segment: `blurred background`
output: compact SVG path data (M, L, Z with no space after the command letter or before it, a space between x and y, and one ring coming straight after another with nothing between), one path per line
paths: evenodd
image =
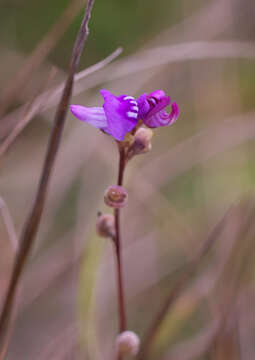
M181 360L190 359L254 359L255 344L254 285L254 187L255 173L254 154L255 120L254 99L255 83L254 2L238 0L158 0L102 1L96 0L90 25L90 35L81 59L79 75L76 79L72 103L94 106L103 104L98 89L105 88L117 94L127 93L134 96L162 88L180 105L181 115L173 127L156 129L151 153L133 158L127 169L125 185L129 193L129 203L122 213L122 222L125 287L128 312L128 327L143 339L162 306L168 302L168 310L145 359ZM40 229L19 292L16 320L7 358L11 360L113 359L114 341L118 327L115 276L112 243L95 235L96 211L108 211L103 203L103 192L106 187L116 182L118 156L116 147L111 138L79 121L69 114ZM84 2L79 0L44 1L2 0L0 15L0 118L0 247L0 292L2 300L7 287L19 236L33 202L57 105L70 60L73 44L81 22ZM123 52L101 63L103 59L113 53L120 46ZM202 246L210 239L210 252ZM87 67L99 62L98 66L84 72Z

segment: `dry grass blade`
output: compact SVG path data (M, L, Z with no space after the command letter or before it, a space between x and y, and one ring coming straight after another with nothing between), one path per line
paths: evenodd
M185 267L184 271L182 271L180 276L177 280L171 292L163 304L163 305L152 324L145 335L140 351L137 358L139 360L145 359L157 334L159 329L165 318L170 308L175 302L185 288L194 273L194 272L199 264L202 257L205 256L211 247L217 239L223 230L225 225L229 218L232 213L233 209L231 207L213 229L202 245L200 249L198 249L197 254L189 262Z
M27 105L27 110L24 115L14 128L13 130L7 137L0 146L0 157L7 151L16 138L22 131L38 111L40 111L43 102L42 98L40 102L36 102L35 98L31 103ZM50 73L48 78L46 81L46 86L47 88L47 83L49 83L56 73L56 70L53 68Z
M200 358L211 346L213 343L221 325L222 319L216 318L204 329L200 333L189 340L187 340L177 345L170 351L168 355L163 358L163 360L191 360Z
M0 212L2 216L8 235L11 245L15 253L17 251L18 247L18 240L15 228L10 214L7 206L3 199L0 196Z
M229 261L226 265L223 275L222 287L217 291L224 294L224 296L221 300L221 306L223 311L229 311L231 299L237 299L235 308L233 308L232 317L230 311L228 317L219 330L215 340L214 346L211 352L212 359L222 360L225 359L238 360L242 358L242 349L240 329L240 310L238 309L241 297L245 293L247 274L250 270L250 264L253 264L254 258L254 233L255 229L254 224L254 203L248 214L246 222L243 227L240 238L233 250Z
M59 100L62 92L64 88L64 83L61 84L44 92L36 97L33 102L33 107L34 111L31 110L30 116L28 122L36 115L41 113L46 110L54 106ZM12 127L16 127L17 122L21 122L24 116L26 116L27 108L30 104L30 102L23 105L9 114L2 118L2 120L0 123L0 138L1 138L7 135ZM75 84L79 85L80 81L86 79L90 75L98 71L106 66L110 63L121 54L122 48L118 47L115 51L105 58L97 63L76 74L74 80ZM75 86L74 90L74 94L79 93L84 90L80 86L79 88ZM0 156L2 155L4 146L2 144L0 152ZM13 135L9 134L8 137Z
M5 298L3 307L0 318L0 338L1 354L0 358L3 359L5 355L8 340L7 335L16 293L26 262L36 236L45 202L50 178L53 170L57 153L60 143L70 99L72 92L74 76L77 69L84 44L89 34L88 25L90 18L94 0L89 0L84 15L80 30L75 43L71 60L70 67L64 90L56 112L54 126L52 131L42 172L40 183L37 192L34 204L26 222L21 236L20 245L20 249L17 254L7 294Z
M26 82L30 79L33 72L42 64L44 60L52 49L53 49L57 42L65 32L79 12L82 8L83 4L80 0L76 1L72 1L70 4L60 17L58 21L54 24L51 30L46 34L42 40L35 49L28 59L24 65L18 72L3 91L0 98L0 118L5 111L7 109Z
M130 56L123 60L116 62L114 66L110 66L105 72L97 75L89 82L84 83L84 79L86 75L86 70L78 74L75 79L75 84L77 87L77 93L84 91L105 81L114 81L133 74L165 65L169 63L192 60L198 60L214 58L222 59L227 58L236 58L255 59L255 46L253 42L225 41L199 41L152 48L142 51L136 55ZM58 97L62 90L62 85L50 92L41 95L45 97L43 110L49 109L58 101ZM6 136L6 132L5 128L9 126L12 122L14 117L20 116L20 112L24 110L23 106L11 114L2 118L0 125L0 137Z
M115 80L128 75L170 63L175 62L216 58L220 59L229 58L236 58L255 59L255 46L254 42L228 41L195 41L193 42L186 42L169 46L164 46L148 49L131 56L125 60L120 61L116 64L114 73L108 75L107 80Z
M236 313L230 315L226 322L219 330L215 338L214 345L212 351L211 350L213 359L218 360L222 360L226 359L237 360L241 359L240 352L241 352L240 347L240 331L238 321L238 317Z
M162 360L194 360L199 358L212 349L217 341L218 338L222 339L222 334L224 331L228 332L228 336L231 331L226 331L226 324L229 330L229 325L236 321L237 316L236 311L236 305L238 301L235 292L227 299L226 307L222 310L218 309L217 310L216 314L214 314L210 324L205 328L198 334L191 339L178 344L172 349L168 353ZM221 359L236 359L234 356L234 358L226 356Z
M64 359L70 348L72 348L77 341L78 331L78 327L73 324L71 324L68 328L64 329L62 333L56 336L56 338L52 339L46 349L39 355L38 360L46 360L54 358L55 360Z
M141 172L146 175L154 186L162 186L166 181L170 181L193 167L194 165L202 163L214 156L249 140L254 138L255 134L255 125L254 121L255 111L234 116L224 121L218 125L212 125L187 139L165 152L146 164L141 168ZM163 172L155 171L155 169L159 169L167 166L172 171L166 176ZM204 150L197 153L197 146ZM217 143L210 140L217 138ZM175 161L178 157L178 162Z

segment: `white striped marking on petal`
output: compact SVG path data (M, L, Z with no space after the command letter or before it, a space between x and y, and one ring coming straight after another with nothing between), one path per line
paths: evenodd
M133 118L137 118L138 114L130 111L128 111L127 114L127 116Z
M135 98L131 96L128 96L124 97L124 100L135 100Z
M133 106L132 109L133 110L138 112L139 109L138 106Z

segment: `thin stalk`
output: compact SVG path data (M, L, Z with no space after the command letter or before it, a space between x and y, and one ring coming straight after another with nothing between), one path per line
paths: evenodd
M115 223L115 239L114 245L115 243L116 264L117 280L118 293L119 315L119 331L120 333L126 330L126 319L125 302L123 282L123 269L122 265L121 246L120 222L120 209L116 208L118 209L114 209ZM122 186L126 160L125 159L125 150L120 147L119 150L119 162L118 181L117 185Z

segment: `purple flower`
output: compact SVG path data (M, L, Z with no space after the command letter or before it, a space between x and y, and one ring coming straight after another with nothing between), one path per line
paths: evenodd
M166 96L164 90L157 90L149 94L145 94L142 95L137 99L139 110L138 118L143 120L144 124L150 128L154 128L164 126L169 126L173 124L177 119L179 115L179 108L176 102L171 103L172 110L170 114L165 111L165 107L167 107L171 102L169 96Z
M117 97L108 91L106 90L101 90L100 92L104 99L103 107L95 107L89 108L78 105L71 105L70 109L73 114L79 119L86 122L95 127L100 129L113 136L117 140L122 141L127 133L131 131L137 124L138 120L138 105L136 100L132 96L122 95Z
M101 90L100 92L104 99L104 103L102 107L93 107L89 108L78 105L70 105L71 112L79 119L86 122L95 127L111 135L118 141L123 141L126 134L133 130L137 124L139 119L143 120L144 124L149 127L153 128L170 125L176 121L179 114L179 109L177 103L172 103L172 110L169 115L164 109L170 104L170 97L166 96L163 90L157 90L149 94L143 94L136 100L133 96L122 95L117 97L107 90Z

